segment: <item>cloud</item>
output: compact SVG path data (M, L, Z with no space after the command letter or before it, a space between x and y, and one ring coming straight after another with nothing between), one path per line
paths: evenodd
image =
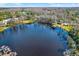
M52 3L50 4L49 2L49 7L79 7L79 3Z
M79 4L77 3L0 3L0 7L79 7Z

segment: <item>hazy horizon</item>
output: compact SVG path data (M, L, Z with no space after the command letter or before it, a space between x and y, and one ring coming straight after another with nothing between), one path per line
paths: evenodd
M0 3L0 8L3 7L79 7L79 3Z

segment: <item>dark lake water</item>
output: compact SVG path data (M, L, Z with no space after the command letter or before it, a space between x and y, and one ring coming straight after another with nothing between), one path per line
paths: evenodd
M34 23L36 24L26 24L22 25L24 24L16 25L15 27L9 28L2 33L0 33L0 46L5 45L9 46L13 51L18 52L16 53L20 56L34 56L32 55L37 56L59 56L63 55L63 52L66 48L67 50L67 40L66 42L67 38L67 32L66 32L60 28L56 27L58 28L54 28L54 29L49 27L45 25Z

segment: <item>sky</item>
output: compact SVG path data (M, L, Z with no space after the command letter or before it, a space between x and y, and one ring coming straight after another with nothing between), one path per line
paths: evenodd
M79 7L79 3L0 3L0 7Z
M0 0L0 3L79 3L79 0Z

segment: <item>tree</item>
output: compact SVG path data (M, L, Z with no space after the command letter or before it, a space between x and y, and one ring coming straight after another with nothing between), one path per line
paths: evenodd
M76 20L75 17L72 17L71 20L74 21Z

